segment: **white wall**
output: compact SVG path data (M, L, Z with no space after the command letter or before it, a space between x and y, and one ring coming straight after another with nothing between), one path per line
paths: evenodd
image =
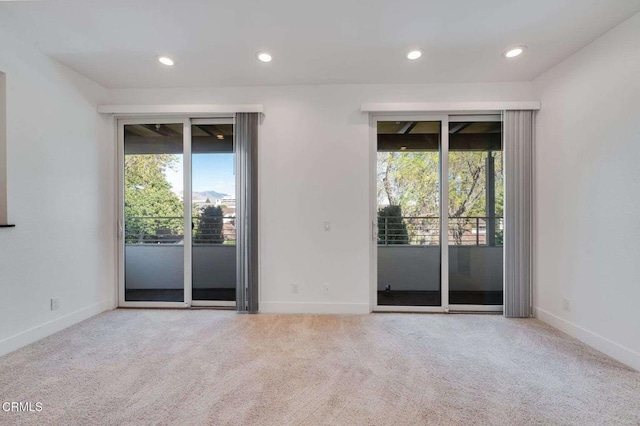
M10 351L113 306L114 261L113 152L110 137L111 129L110 120L96 113L96 105L107 96L105 89L23 45L6 34L0 33L0 71L6 72L7 90L8 213L10 223L16 223L16 229L0 229L0 354ZM59 297L60 307L55 311L50 311L50 298Z
M358 110L362 102L416 102L530 100L535 99L531 83L469 84L258 87L209 89L111 90L110 104L264 104L265 116L260 129L260 258L261 312L370 312L370 252L370 181L369 118ZM323 230L323 221L331 221L332 227L330 233ZM292 283L299 283L299 294L292 294ZM330 286L327 294L324 290L324 283Z
M536 242L534 276L534 301L537 316L636 368L640 368L640 13L592 43L536 80L535 85L543 106L537 117L536 180ZM570 311L563 310L563 297L570 301Z

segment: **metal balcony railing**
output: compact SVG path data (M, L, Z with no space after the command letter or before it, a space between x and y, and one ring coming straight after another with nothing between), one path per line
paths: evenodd
M184 240L184 219L180 217L125 217L125 244L181 244ZM236 239L235 222L235 217L207 216L193 217L192 232L193 245L216 244L235 244Z
M378 245L400 245L433 246L440 245L440 217L418 217L378 216ZM184 223L182 217L125 217L125 244L181 244L184 240ZM474 246L502 246L504 225L502 216L493 218L493 226L490 226L492 219L488 217L469 216L471 217L450 217L447 239L449 245ZM220 244L236 244L235 217L205 216L193 218L192 235L193 245Z
M440 217L411 217L389 216L378 216L378 245L395 245L437 246L441 244L440 231ZM449 222L447 240L448 245L473 246L502 246L504 223L502 217L486 217L470 216L468 217L449 217Z

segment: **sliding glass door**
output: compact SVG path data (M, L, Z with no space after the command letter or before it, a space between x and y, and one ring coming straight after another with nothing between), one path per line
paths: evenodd
M403 120L377 121L377 252L378 280L377 297L379 306L442 306L441 269L441 224L440 217L441 201L440 192L442 123L438 121L414 120Z
M375 227L377 278L376 294L377 310L435 311L462 310L492 311L501 309L503 282L503 170L501 117L489 115L442 116L382 116L372 118L376 139L376 206Z
M201 305L214 300L221 305L235 306L236 296L236 206L234 166L235 162L233 122L227 119L193 119L191 128L192 142L192 160L191 164L193 217L192 260L192 300L194 305Z
M450 117L449 138L448 173L449 200L448 215L449 304L455 309L465 305L476 306L499 306L503 304L503 245L504 167L502 151L502 124L499 117L489 116Z
M236 269L235 220L235 195L233 118L201 119L180 119L119 120L120 168L120 290L119 301L121 306L176 307L200 306L235 306Z
M151 121L133 124L125 124L121 127L124 151L122 192L124 205L122 226L124 234L124 288L120 299L125 302L154 302L183 304L185 300L184 274L185 204L182 196L184 156L184 123L177 120Z

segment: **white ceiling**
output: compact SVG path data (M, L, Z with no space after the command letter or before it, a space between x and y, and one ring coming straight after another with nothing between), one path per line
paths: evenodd
M107 87L115 88L228 86L345 83L407 83L529 81L640 10L640 0L268 0L173 0L85 1L60 1L0 2L0 26L21 39L33 44L44 53ZM529 51L517 60L505 60L500 55L508 46L526 43ZM413 63L405 58L407 51L415 47L423 49L424 56ZM156 59L162 53L175 59L176 67L169 68L159 65ZM270 52L274 59L268 64L257 62L256 53L262 50Z

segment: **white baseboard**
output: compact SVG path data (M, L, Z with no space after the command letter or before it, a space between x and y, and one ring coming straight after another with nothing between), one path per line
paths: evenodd
M636 370L640 371L640 353L634 351L584 328L540 308L535 307L534 310L536 318L560 330L615 359L627 365Z
M323 303L299 302L260 302L259 307L260 313L305 314L366 314L370 313L370 305L367 303L333 303L329 302Z
M7 354L50 335L62 330L68 327L98 314L104 311L112 309L112 303L108 301L97 303L70 313L63 316L31 328L4 339L0 340L0 356Z

